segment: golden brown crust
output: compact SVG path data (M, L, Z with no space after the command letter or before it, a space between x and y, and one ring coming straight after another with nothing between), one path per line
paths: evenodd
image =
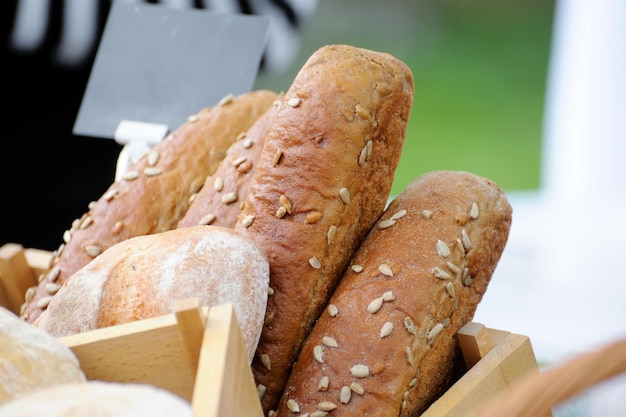
M326 309L316 323L305 343L287 384L276 416L291 416L296 403L300 413L311 413L325 402L337 407L332 412L332 416L403 416L420 415L445 388L457 353L456 332L471 319L484 293L507 241L512 217L512 210L506 197L497 184L471 173L435 170L416 179L391 203L358 250L332 296ZM351 375L351 367L364 364L367 375ZM323 377L328 377L328 388L320 391L319 384Z
M189 207L189 198L216 169L229 147L240 133L248 129L272 104L278 94L268 90L256 90L222 102L213 107L203 109L157 145L152 152L139 160L129 171L137 173L137 178L130 180L122 179L115 182L65 234L64 242L56 253L49 270L41 277L39 285L28 291L20 316L31 323L39 316L53 295L55 290L75 272L112 245L134 236L150 234L174 228Z
M214 173L208 177L202 187L192 198L191 204L185 215L178 224L177 228L208 224L233 228L241 209L241 204L247 193L248 187L269 130L274 120L282 101L282 93L273 104L254 124L245 134L241 134L236 142L229 147L224 158Z
M276 407L294 359L306 334L321 311L344 268L360 243L383 210L387 200L403 144L414 93L412 73L405 64L388 54L342 45L329 45L321 48L312 54L296 76L288 91L266 141L235 228L260 243L269 258L271 271L270 282L274 294L269 297L266 322L253 365L253 374L262 394L262 404L266 413Z

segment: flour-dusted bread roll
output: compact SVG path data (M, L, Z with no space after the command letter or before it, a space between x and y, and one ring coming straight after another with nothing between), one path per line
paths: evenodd
M278 409L277 416L310 415L331 411L331 416L419 416L446 389L457 353L457 331L471 319L486 290L507 241L512 219L512 209L503 191L492 181L467 172L437 171L425 174L416 179L391 203L360 247L306 341L291 374Z
M216 226L195 226L148 235L135 237L114 245L73 275L59 290L45 311L34 324L54 336L60 337L109 326L162 315L174 312L177 300L195 297L202 306L214 306L232 302L245 342L248 356L251 361L259 339L266 308L269 279L269 264L264 254L257 244L230 229Z
M253 125L247 132L241 134L236 142L231 145L227 151L226 156L222 161L213 175L209 176L197 194L193 195L191 204L185 215L178 224L177 228L208 224L233 228L241 209L241 204L247 193L248 187L269 130L273 123L278 110L282 102L282 93L273 104Z
M213 174L224 157L227 149L241 133L247 130L273 103L278 94L268 90L257 90L234 97L228 96L215 106L203 109L170 134L151 151L130 168L125 177L113 183L82 217L75 221L63 237L64 242L56 252L48 271L41 277L38 285L28 290L20 314L26 321L33 322L46 307L61 284L74 273L112 245L131 237L156 233L174 228L186 212L190 203L190 198L203 184L207 176Z
M385 207L403 145L414 93L412 73L406 65L389 54L343 45L328 45L314 52L298 73L285 95L284 101L269 132L235 228L258 243L267 254L270 264L270 294L266 320L253 365L253 370L266 414L276 406L294 360L305 336L323 308L339 277L358 246Z
M85 377L73 352L54 337L29 323L25 322L12 312L0 306L0 404L20 397L36 390L59 384L74 382L85 382Z
M146 384L110 382L98 381L93 380L78 384L64 384L51 387L35 392L0 406L0 417L32 417L37 416L56 417L199 417L194 414L190 403L166 390Z

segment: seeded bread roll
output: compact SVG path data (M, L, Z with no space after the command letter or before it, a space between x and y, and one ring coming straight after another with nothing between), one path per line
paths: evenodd
M90 380L80 384L74 383L64 384L46 388L10 402L0 407L0 417L31 417L35 416L60 417L198 417L193 411L190 403L168 391L148 384L111 382Z
M274 120L281 102L282 94L270 108L254 124L247 132L241 134L236 142L229 147L225 157L219 165L215 173L208 177L199 192L193 195L191 204L185 215L178 224L177 228L208 224L233 228L241 208L241 203L244 199L257 162L269 130Z
M263 252L255 243L230 229L216 226L194 226L131 238L112 246L66 281L34 324L57 338L108 326L173 313L178 300L195 297L202 306L215 306L232 302L251 363L259 339L266 309L269 280L269 264Z
M258 386L264 411L268 413L276 407L293 362L307 333L324 306L339 277L358 246L384 209L402 149L414 93L412 73L405 64L388 54L342 45L328 45L314 52L294 78L268 135L239 217L234 228L260 244L270 261L270 295L264 328L253 364L253 373Z
M446 389L457 352L457 331L471 319L486 289L506 244L512 219L512 208L498 184L470 173L449 171L436 171L420 176L393 200L358 250L336 288L324 313L320 316L305 343L288 381L276 416L314 415L316 410L332 411L332 416L419 416Z
M113 183L80 219L76 220L63 237L64 242L55 253L49 270L41 277L38 285L27 291L20 315L24 319L32 323L47 306L56 291L71 275L114 244L135 236L145 235L173 229L189 208L189 198L201 187L207 176L212 174L225 156L226 151L240 133L247 130L272 104L278 94L268 90L258 90L235 97L228 96L215 106L203 109L154 147L153 151L143 157L129 169L125 178Z
M17 315L0 306L0 405L7 402L26 395L34 391L58 384L82 382L86 380L76 357L70 349L48 333L22 320Z

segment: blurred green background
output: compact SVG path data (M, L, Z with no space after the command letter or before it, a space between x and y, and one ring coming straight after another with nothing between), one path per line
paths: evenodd
M303 27L303 44L299 57L289 71L279 76L260 75L255 86L285 91L305 61L316 49L325 44L342 43L390 53L405 62L413 72L415 84L415 98L401 160L397 170L391 194L396 195L411 181L423 172L440 169L466 170L484 176L500 184L505 191L530 190L539 188L542 123L554 11L554 0L391 0L320 0L315 16Z

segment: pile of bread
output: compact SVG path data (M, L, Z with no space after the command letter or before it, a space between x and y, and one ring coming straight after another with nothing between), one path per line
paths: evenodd
M419 176L391 201L389 195L403 146L414 96L413 75L406 64L388 54L346 45L325 45L312 54L284 93L262 90L229 97L193 116L140 159L72 224L38 285L27 291L19 320L31 330L58 337L173 312L175 301L196 296L203 306L232 302L244 337L264 413L268 416L415 416L420 414L447 388L457 353L456 331L472 318L505 247L511 223L512 208L498 184L469 172L435 171ZM0 377L0 395L5 386L13 383ZM80 373L73 363L72 373Z

